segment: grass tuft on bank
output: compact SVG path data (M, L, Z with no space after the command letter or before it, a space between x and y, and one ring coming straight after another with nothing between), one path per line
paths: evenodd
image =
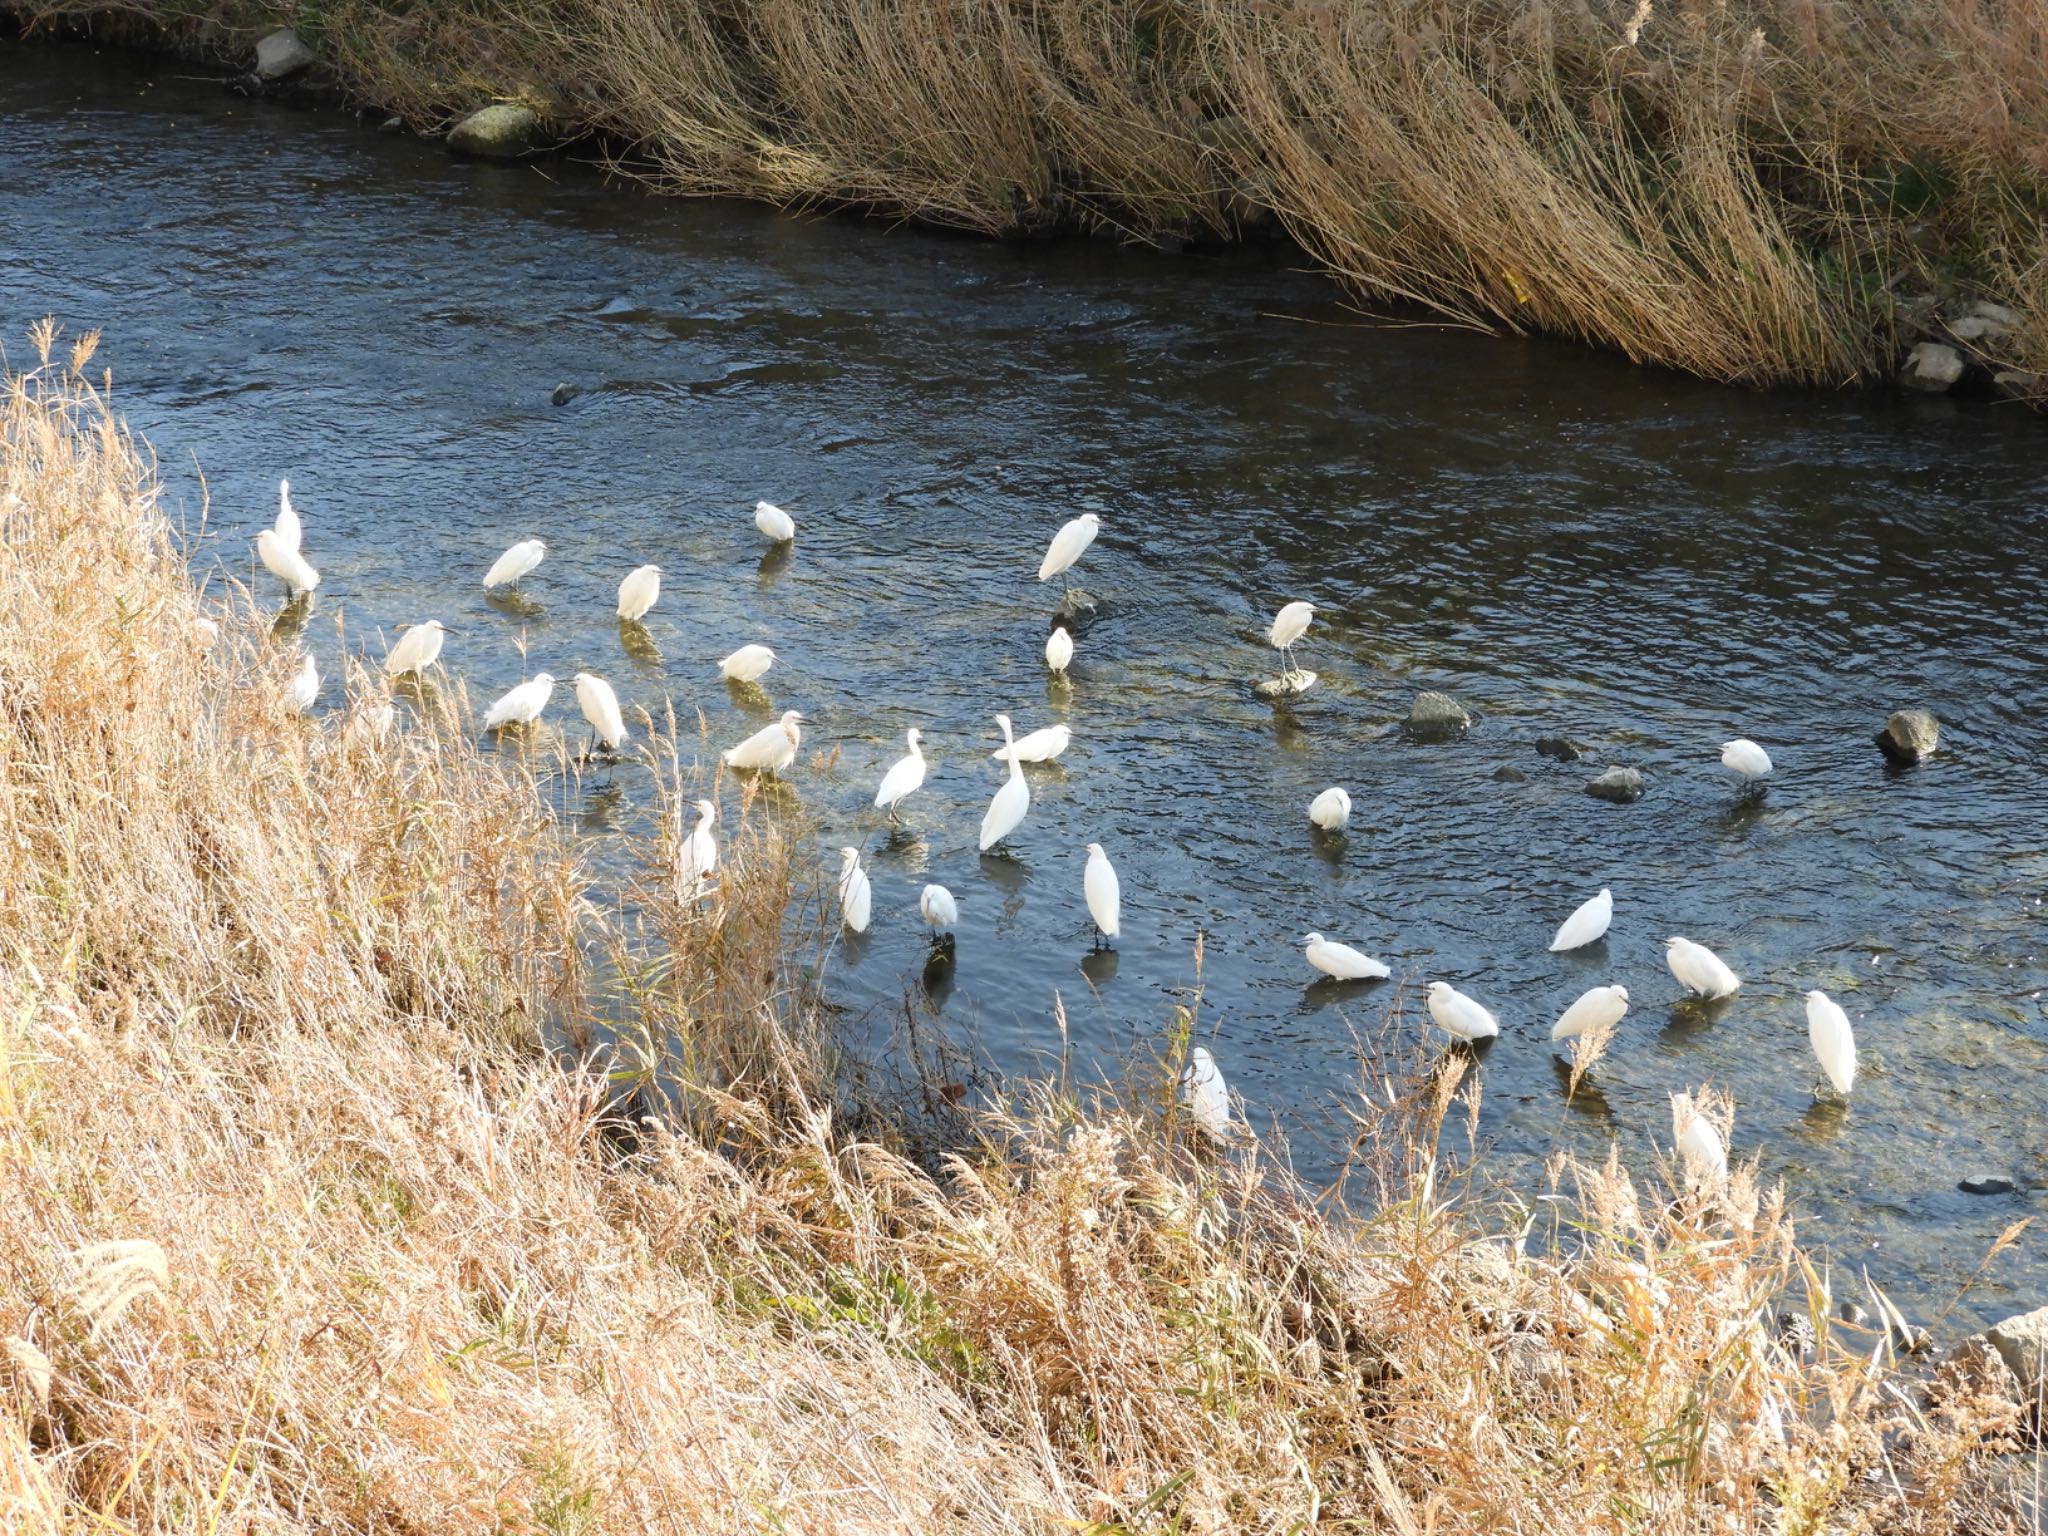
M577 843L517 754L479 752L455 697L389 701L380 678L351 674L346 703L306 720L279 707L293 640L239 590L197 590L142 448L118 425L88 337L66 352L47 328L0 401L0 1399L0 1526L11 1532L1021 1532L1970 1531L2026 1528L1999 1477L2018 1411L1991 1379L1954 1366L1916 1382L1895 1371L1881 1335L1835 1323L1830 1281L1797 1246L1777 1192L1754 1181L1558 1162L1551 1196L1505 1212L1462 1208L1447 1149L1476 1108L1457 1054L1370 1074L1355 1104L1363 1211L1315 1197L1254 1142L1212 1149L1180 1122L1169 1084L1199 1019L1182 1012L1123 1095L1031 1083L958 1120L945 1153L849 1116L825 1020L793 957L791 844L754 805L727 829L727 880L707 902L680 900L666 834L646 848L634 920L595 899ZM586 1056L546 1048L602 1026L627 1046Z

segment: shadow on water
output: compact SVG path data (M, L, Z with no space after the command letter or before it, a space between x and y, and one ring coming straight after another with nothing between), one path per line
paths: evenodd
M1099 991L1115 978L1121 966L1120 951L1113 949L1095 948L1084 953L1079 962L1079 970L1090 986Z
M757 587L764 591L772 589L777 581L790 568L794 551L794 540L770 546L761 556L756 568Z
M484 599L486 605L496 612L515 618L529 621L543 617L547 611L543 604L517 587L503 586L487 590Z
M920 978L921 988L934 1014L942 1013L946 1002L956 988L956 949L954 936L948 935L935 942L922 967Z
M1602 1128L1614 1129L1619 1123L1604 1091L1596 1080L1598 1065L1582 1077L1575 1092L1570 1091L1571 1063L1553 1052L1551 1058L1552 1070L1560 1098L1572 1114L1583 1117Z
M737 710L747 717L765 722L779 714L772 698L760 682L725 679L724 684L727 696Z
M1848 1100L1822 1090L1823 1096L1817 1097L1801 1115L1793 1134L1798 1141L1810 1147L1824 1146L1839 1139L1850 1126L1851 1106Z
M270 638L279 645L289 646L295 644L303 634L312 611L312 594L301 594L286 602L279 610L270 627Z
M578 831L587 835L607 834L625 829L629 824L629 808L623 786L614 781L586 788L576 806L575 821Z
M1316 857L1334 868L1343 866L1350 847L1349 836L1343 831L1331 831L1311 825L1310 838L1311 848Z
M618 636L620 644L627 657L645 672L658 676L662 663L662 654L652 635L642 620L618 619Z
M1364 978L1349 980L1323 976L1303 987L1300 1001L1294 1012L1302 1016L1318 1014L1330 1008L1363 1001L1386 984L1387 978Z
M1710 999L1687 996L1672 1005L1657 1038L1661 1047L1673 1052L1682 1051L1712 1029L1735 1005L1740 993L1729 997Z

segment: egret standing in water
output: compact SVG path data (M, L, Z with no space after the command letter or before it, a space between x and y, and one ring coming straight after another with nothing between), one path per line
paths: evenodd
M307 712L317 699L321 680L314 655L307 653L294 673L285 690L285 703L287 712L297 715Z
M1737 738L1723 744L1720 760L1724 766L1738 774L1746 784L1753 784L1773 772L1773 765L1767 751L1755 742L1746 738Z
M618 591L617 615L621 621L634 622L641 620L657 601L660 592L662 568L651 564L636 568L623 579Z
M1039 763L1053 761L1063 754L1071 743L1071 729L1063 723L1037 730L990 754L995 759L1013 755L1020 762Z
M1814 1054L1837 1094L1847 1096L1853 1088L1857 1073L1858 1057L1852 1027L1844 1011L1822 991L1815 989L1805 994L1810 1043Z
M1675 979L1693 993L1704 999L1716 999L1732 995L1740 988L1741 982L1734 972L1711 950L1686 938L1674 936L1667 939L1667 964Z
M1322 831L1335 832L1344 830L1348 825L1352 809L1352 802L1347 790L1333 785L1320 793L1310 802L1308 815L1313 825Z
M286 586L288 597L294 599L313 591L320 584L320 573L302 556L295 542L288 546L275 529L265 528L256 537L256 551L263 565Z
M1113 866L1099 843L1091 843L1085 847L1088 857L1084 875L1084 895L1087 908L1102 942L1105 946L1120 936L1120 884Z
M508 725L527 725L536 720L551 698L555 683L551 674L543 672L509 690L490 706L483 721L485 730L498 729Z
M694 803L698 816L697 824L681 842L678 853L678 874L679 890L685 900L693 899L703 893L707 880L717 868L719 855L713 828L718 816L718 808L714 800L700 799Z
M1009 772L1004 784L996 791L982 820L978 842L978 851L987 852L1013 833L1022 823L1029 809L1030 799L1029 788L1014 750L1013 725L1006 713L994 716L1003 733L1005 742L1004 756L1008 759Z
M1195 1127L1210 1140L1221 1142L1228 1138L1231 1120L1229 1093L1223 1075L1210 1052L1204 1046L1192 1046L1180 1085L1181 1103Z
M629 734L616 694L609 683L600 676L579 671L574 678L579 708L594 733L594 744L602 744L608 751L616 753Z
M302 524L290 498L288 479L280 479L279 508L274 526L279 544L296 553L302 548Z
M1071 634L1065 626L1054 627L1048 636L1044 650L1046 665L1054 675L1064 676L1074 656L1075 644Z
M1471 1043L1498 1036L1499 1023L1494 1014L1476 1001L1447 983L1438 981L1429 984L1427 1004L1432 1019L1449 1034L1462 1041Z
M925 781L927 765L921 751L921 731L911 727L906 734L908 753L887 769L874 799L875 808L887 811L893 821L902 801L921 787Z
M498 557L484 576L482 584L486 590L508 583L516 586L524 576L530 573L540 564L546 553L546 547L542 539L532 538L514 544Z
M801 738L799 724L803 718L799 712L789 709L776 722L754 733L723 755L725 763L733 768L779 772L790 766L796 758Z
M771 648L760 644L749 644L738 649L723 659L720 664L721 676L730 682L753 683L768 672L777 658Z
M1051 540L1038 572L1038 580L1042 583L1057 575L1062 577L1064 591L1071 597L1071 588L1066 575L1096 538L1100 527L1099 517L1093 513L1087 513L1064 524Z
M1389 968L1382 962L1346 945L1325 939L1320 933L1308 933L1303 940L1305 956L1312 968L1331 978L1342 981L1385 979L1390 975Z
M437 619L400 627L401 637L388 653L384 662L384 671L392 676L423 672L435 663L441 652L445 635L451 633Z
M784 510L765 500L758 500L754 508L754 522L759 533L772 545L786 544L796 536L796 526L791 516Z
M932 883L923 887L919 900L919 910L924 921L933 932L935 940L950 935L958 921L958 905L951 892L943 885Z
M1672 1095L1674 1134L1682 1161L1695 1177L1707 1181L1717 1181L1728 1174L1728 1155L1724 1141L1719 1131L1688 1095Z
M1272 621L1268 637L1271 645L1281 652L1283 660L1282 688L1291 687L1301 671L1293 655L1293 646L1304 636L1315 616L1316 610L1310 602L1292 601L1283 606Z
M1627 1011L1629 1000L1626 988L1618 984L1592 988L1585 992L1568 1007L1555 1023L1551 1032L1552 1041L1576 1039L1590 1030L1609 1028L1620 1021Z
M1580 948L1595 942L1605 935L1611 923L1613 911L1611 892L1604 887L1597 895L1581 904L1558 929L1549 946L1550 952L1562 952Z
M859 851L851 846L840 849L842 865L837 888L845 926L855 934L863 933L868 928L871 911L871 885L868 875L861 866Z

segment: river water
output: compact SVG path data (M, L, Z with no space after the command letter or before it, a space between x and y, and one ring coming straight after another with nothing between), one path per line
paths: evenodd
M434 615L460 631L443 658L481 702L533 670L605 672L631 705L671 695L728 744L773 715L718 683L715 660L750 639L779 651L766 689L841 766L792 776L821 842L869 846L877 912L867 940L832 957L827 984L879 1036L925 958L916 892L934 878L959 896L963 919L945 1015L1005 1069L1044 1069L1059 996L1083 1065L1158 1035L1207 935L1202 1028L1254 1121L1286 1132L1310 1173L1339 1156L1359 1037L1377 1037L1398 990L1446 978L1496 1008L1504 1034L1485 1055L1483 1136L1508 1160L1670 1141L1669 1092L1714 1082L1741 1101L1733 1150L1784 1180L1807 1235L1937 1314L2008 1222L2040 1208L2048 1181L2048 975L2041 954L2048 806L2045 772L2048 436L2018 410L1938 400L1743 394L1547 344L1365 322L1271 251L1170 257L1085 243L1009 246L742 205L650 199L575 164L479 166L331 113L235 100L178 63L0 45L0 331L14 351L37 316L100 329L126 418L155 445L176 507L212 506L201 559L248 573L248 543L290 475L324 582L307 640L332 673L336 615L375 654L395 624ZM999 711L1075 732L1057 769L1031 771L1034 805L1009 861L976 856ZM1079 572L1098 603L1066 689L1049 684L1039 655L1057 593L1033 579L1048 535L1083 509L1105 525ZM1615 980L1635 1002L1589 1093L1567 1109L1547 1028L1581 989ZM1865 1069L1849 1107L1816 1102L1800 992L1826 986L1856 1020ZM1293 597L1322 607L1301 659L1322 681L1290 705L1259 698L1270 614ZM1747 981L1723 1010L1683 1008L1661 956L1671 932L1711 944ZM926 731L933 775L893 839L863 809L910 725ZM1089 960L1082 846L1105 843L1122 877L1125 929L1114 960ZM2030 1234L1963 1299L1958 1319L2039 1302L2048 1248ZM1397 981L1363 989L1314 984L1297 943L1312 928L1385 958ZM506 544L536 533L552 542L523 615L486 602L477 579ZM647 628L660 660L628 657L611 610L619 577L644 561L669 573ZM1938 713L1944 749L1916 771L1888 771L1870 736L1901 705ZM1448 690L1478 717L1465 740L1425 746L1396 728L1419 688ZM1603 884L1617 902L1611 936L1587 952L1547 954L1554 925ZM1747 799L1715 759L1733 734L1763 741L1778 766L1765 794ZM788 507L802 528L787 565L765 563L747 511L758 496ZM1356 801L1346 839L1312 837L1305 805L1331 783ZM1648 796L1618 807L1582 791L1608 763L1642 768ZM1956 1182L1980 1171L2015 1177L2016 1194L1973 1199ZM1534 752L1548 733L1589 749L1571 765ZM628 808L652 798L643 769L617 779Z

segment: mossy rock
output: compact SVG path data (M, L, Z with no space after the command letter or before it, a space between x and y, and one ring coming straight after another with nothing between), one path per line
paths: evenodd
M458 153L475 157L508 160L521 158L533 152L540 135L541 125L538 115L524 106L501 103L483 108L456 124L447 135L448 146Z

